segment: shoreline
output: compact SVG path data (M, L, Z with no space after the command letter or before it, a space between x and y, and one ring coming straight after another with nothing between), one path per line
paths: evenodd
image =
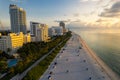
M81 36L77 34L75 35L78 35L79 39L79 43L80 42L82 46L88 54L89 55L93 58L94 58L94 59L97 63L99 66L101 70L101 71L105 72L111 80L119 80L120 79L119 75L114 72L108 65L103 62L103 60L98 57L95 52L94 53L90 47L89 49L89 47L86 43L81 37Z
M42 77L39 78L39 80L48 80L49 75L51 79L56 80L79 80L77 79L84 80L119 80L120 78L118 77L117 76L108 66L107 68L107 65L102 62L102 60L97 57L97 55L91 50L90 49L82 38L77 34L73 33L71 38L61 50L53 61L49 66L47 70L46 70L42 76ZM57 65L56 65L53 63L57 62ZM52 72L52 74L49 73ZM81 47L83 48L80 48Z

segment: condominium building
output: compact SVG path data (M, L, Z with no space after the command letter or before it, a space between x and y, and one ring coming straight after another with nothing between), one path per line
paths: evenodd
M66 31L65 24L62 20L59 24L59 26L63 28L63 33L67 32Z
M11 30L13 33L17 33L22 32L25 34L27 33L26 24L26 13L24 9L23 8L19 8L17 5L11 4L10 4L9 8L10 18L11 26Z
M32 35L34 35L36 39L36 41L46 41L44 42L48 41L48 26L46 24L42 24L37 22L30 22L31 34Z
M22 32L18 33L20 34L10 33L8 37L10 37L11 47L13 49L18 48L22 46L23 46L24 40L24 36Z
M1 32L0 34L0 38L2 36Z
M0 50L5 51L7 51L8 48L12 48L9 46L11 45L10 38L11 37L5 36L1 36L0 39Z
M52 27L53 28L49 28L48 31L49 37L53 37L56 36L56 33L54 28Z
M31 42L31 38L30 34L24 35L21 31L19 34L13 33L11 33L6 36L1 36L0 39L0 50L8 52L7 51L8 48L14 50L18 49L18 48L23 46L24 43Z
M29 32L28 34L24 35L24 43L32 42L31 41L31 36Z
M49 31L49 35L50 37L55 36L59 36L63 35L63 28L59 26L54 26L50 28Z

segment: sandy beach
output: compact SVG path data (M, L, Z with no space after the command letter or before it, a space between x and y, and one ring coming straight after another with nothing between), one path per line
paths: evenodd
M89 55L90 55L94 58L101 69L101 71L103 71L108 75L111 80L120 80L119 74L118 76L112 69L111 69L98 57L95 52L92 51L81 37L79 36L81 38L79 38L81 42L81 43L86 51L87 51Z
M71 38L61 50L53 61L50 65L49 67L43 75L39 80L120 80L119 76L112 71L102 60L98 57L97 56L86 44L84 40L82 40L82 38L78 35L74 33L73 32L73 36Z

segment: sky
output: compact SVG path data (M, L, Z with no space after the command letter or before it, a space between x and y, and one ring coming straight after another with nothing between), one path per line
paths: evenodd
M29 28L30 25L29 24L30 21L34 21L47 24L49 27L53 26L57 26L58 24L58 23L54 21L64 20L68 22L66 24L79 26L80 27L88 27L111 28L120 28L120 0L0 0L0 20L2 23L3 27L9 27L10 29L10 22L9 9L9 5L11 4L15 4L19 7L23 8L26 12L27 18L27 27Z

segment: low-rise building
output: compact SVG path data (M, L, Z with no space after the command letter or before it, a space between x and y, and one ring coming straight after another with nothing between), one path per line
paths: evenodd
M31 42L31 38L30 34L26 35L24 35L21 31L19 34L11 33L6 36L1 36L0 39L0 50L7 52L8 49L15 50L19 48L20 47L22 47L24 43Z
M0 34L0 38L2 36L1 32Z
M24 35L24 43L32 42L31 41L31 36L29 32L28 34Z
M10 33L8 37L10 37L11 47L13 49L19 48L19 47L23 46L24 40L24 35L21 31L19 34L11 33Z
M31 42L35 42L36 41L36 37L35 36L31 36Z
M11 44L10 37L6 36L1 36L0 39L0 50L8 52L7 51L7 49L12 47L10 46Z

